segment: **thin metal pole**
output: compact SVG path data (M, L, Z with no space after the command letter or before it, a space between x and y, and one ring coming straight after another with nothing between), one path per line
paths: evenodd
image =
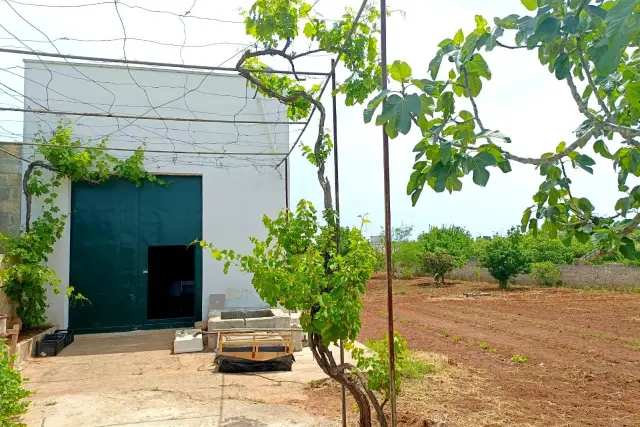
M388 338L389 350L391 421L392 427L395 427L397 422L397 415L395 381L396 374L395 369L394 327L393 312L393 275L392 266L391 217L390 190L390 166L389 139L383 127L382 129L383 137L383 167L385 215L385 247L387 278L387 299L388 321ZM381 61L382 89L386 90L388 85L387 52L387 41L386 0L380 0L381 26Z
M62 111L44 109L42 110L7 107L0 107L0 111L42 114L64 115L90 117L115 118L142 120L154 120L201 123L221 123L244 124L288 125L308 125L309 122L264 121L238 120L210 119L189 118L177 117L162 117L144 116L121 114L102 113Z
M289 182L289 164L288 159L285 159L284 165L285 171L285 206L288 211L290 209Z
M331 74L332 83L332 94L333 132L334 158L334 173L336 224L337 231L336 238L336 249L338 256L340 253L340 241L341 237L340 214L339 179L339 163L338 140L337 111L336 82L335 67L336 63L332 58L331 62L332 76ZM342 415L342 426L347 427L346 389L344 384L341 384L341 391ZM344 364L344 357L345 353L343 340L340 340L340 352L339 356L341 365Z
M146 61L139 61L113 58L95 57L36 51L28 51L16 49L4 48L0 48L0 52L43 57L47 57L109 63L114 63L132 65L138 65L162 67L214 71L238 72L243 71L270 74L280 74L318 76L330 76L330 73L326 72L302 71L296 72L288 70L252 69L228 67L219 67L188 64L169 63Z

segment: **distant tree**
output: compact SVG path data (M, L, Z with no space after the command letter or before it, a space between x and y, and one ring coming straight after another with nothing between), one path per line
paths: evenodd
M391 236L392 242L395 243L402 242L406 242L410 240L413 232L413 225L405 225L403 222L400 226L392 227ZM381 228L381 235L384 235L385 231L384 228Z
M418 236L418 240L422 246L424 251L433 253L442 252L449 254L453 261L454 267L460 267L468 262L473 253L473 247L474 241L470 233L464 228L459 226L451 225L452 226L430 227L428 232L422 233Z
M543 286L553 286L561 284L561 273L559 268L554 263L546 261L548 262L540 262L531 264L529 276L533 279L536 284Z
M486 250L491 241L490 239L483 237L479 237L474 240L472 247L471 257L481 261L483 260L486 254Z
M404 278L410 278L419 276L422 270L422 249L419 243L415 241L405 241L403 242L397 242L393 243L392 265L393 265L394 274Z
M483 260L483 266L487 268L489 272L500 284L500 289L506 289L508 285L508 281L519 274L527 271L529 266L529 261L522 247L522 236L517 229L513 228L508 232L507 236L495 236L487 247L486 257Z
M553 239L544 233L538 233L536 234L530 233L522 236L522 248L530 262L539 263L549 262L555 264L571 264L574 258L572 245L567 246L560 239Z
M446 252L426 252L422 254L423 267L424 272L433 276L436 282L444 283L446 274L450 273L455 267L454 258Z
M413 232L413 226L402 223L398 226L392 227L391 231L392 249L392 270L394 275L408 278L419 274L421 267L420 248L415 241L411 241L411 236ZM385 231L382 227L380 234L384 235Z

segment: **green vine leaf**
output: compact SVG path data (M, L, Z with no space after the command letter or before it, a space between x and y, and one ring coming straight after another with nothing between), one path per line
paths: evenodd
M387 98L383 105L382 113L377 118L376 125L385 125L385 130L391 139L395 138L399 133L407 134L410 131L412 119L422 112L422 104L419 96L415 94L411 94L404 97L394 94Z
M364 119L365 123L369 123L371 120L375 112L379 106L385 99L389 92L387 89L382 91L368 103L367 107L364 111Z
M412 74L412 70L410 66L405 62L399 61L395 61L389 68L389 72L392 79L398 82L406 83L410 81Z
M537 9L538 5L537 0L521 0L521 3L530 11L534 11Z

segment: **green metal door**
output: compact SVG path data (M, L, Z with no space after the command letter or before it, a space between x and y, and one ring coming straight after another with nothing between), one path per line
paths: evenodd
M146 183L140 188L139 207L139 239L138 262L141 272L139 277L140 297L138 311L145 317L141 327L146 328L176 327L194 324L195 317L152 320L147 320L148 274L148 255L150 246L176 246L185 245L202 237L202 189L200 177L186 176L166 176L162 178L164 185ZM196 288L195 295L195 313L199 320L201 312L201 281L201 247L197 245L195 255Z
M70 326L75 329L100 330L126 330L137 324L137 304L139 285L137 256L138 252L138 220L139 216L138 189L133 183L122 179L112 179L99 185L93 185L82 182L72 184L70 272L70 284L90 301L83 303L70 301L69 314Z
M164 320L147 320L147 255L149 246L184 245L202 236L202 186L200 177L190 176L161 176L166 185L147 183L139 187L125 180L115 178L101 184L73 183L72 190L70 268L70 283L77 291L89 299L88 304L70 302L69 313L70 327L81 332L103 332L189 325L201 314L201 250L196 250L195 313L193 318Z

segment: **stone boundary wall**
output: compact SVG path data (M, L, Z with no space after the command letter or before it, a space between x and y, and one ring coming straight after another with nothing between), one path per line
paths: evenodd
M14 235L18 233L20 226L20 212L22 193L22 188L21 161L17 158L21 153L22 144L7 144L2 147L4 151L0 151L0 233ZM0 253L3 253L2 247Z
M15 307L13 303L5 294L1 288L0 291L0 315L8 315L7 324L7 328L12 328L17 321L17 317L15 313ZM3 260L4 255L0 254L0 272L1 274L4 265ZM3 286L2 277L0 273L0 286Z
M587 288L585 287L598 288L611 288L623 290L628 288L640 286L640 267L629 266L618 264L605 264L603 265L558 265L561 275L561 279L566 286ZM446 278L453 279L471 281L475 281L478 276L481 281L497 283L497 281L491 276L486 268L481 267L477 261L471 261L462 267L451 272ZM527 275L519 275L515 280L517 284L527 285L534 284L533 280Z

